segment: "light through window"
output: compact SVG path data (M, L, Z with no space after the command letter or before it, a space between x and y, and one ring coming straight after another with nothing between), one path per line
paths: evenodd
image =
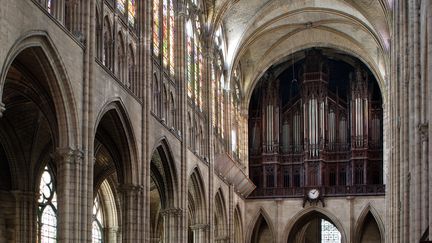
M94 201L93 210L93 214L92 233L92 242L95 243L102 243L102 238L103 240L102 233L103 226L102 221L102 212L100 206L99 196L97 196Z
M47 165L42 174L40 182L39 191L40 195L38 201L39 206L38 209L38 217L39 235L38 233L39 242L44 243L52 243L56 242L57 234L57 201L53 173Z
M341 235L337 228L331 223L330 222L323 219L321 221L321 243L340 243L341 241Z

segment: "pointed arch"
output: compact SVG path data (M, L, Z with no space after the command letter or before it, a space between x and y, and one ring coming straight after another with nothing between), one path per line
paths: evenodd
M234 242L239 243L244 243L244 236L243 223L241 211L239 205L236 205L235 209L234 210Z
M378 228L380 241L378 242L385 242L385 228L380 216L378 212L369 202L362 211L359 216L359 217L356 222L355 227L355 238L354 242L357 243L361 243L365 227L367 227L369 223L375 223Z
M248 237L247 236L248 242L255 243L273 243L275 242L275 238L274 229L271 219L267 213L263 208L260 208L248 227L249 228Z
M108 15L107 14L104 18L103 23L103 31L102 36L103 40L102 45L103 45L102 50L102 55L101 60L102 58L102 63L110 70L112 70L112 60L113 50L112 52L113 46L112 47L113 39L112 23Z
M333 224L337 228L341 235L341 243L347 242L347 236L344 228L342 223L333 214L326 210L322 208L315 207L311 207L298 213L289 221L284 231L284 236L285 242L292 242L292 237L295 237L295 233L300 232L303 226L313 219L318 218L323 219Z
M80 143L79 124L75 100L66 67L63 62L57 49L48 33L43 31L29 31L21 36L15 43L9 51L6 57L1 71L0 82L0 116L4 109L3 98L5 81L13 62L24 52L29 55L25 58L28 63L38 69L43 73L40 81L48 87L49 96L53 103L57 124L63 124L54 128L56 132L54 139L54 146L60 148L71 147Z
M151 177L154 182L157 189L160 195L162 209L166 209L174 207L176 202L177 195L176 195L178 183L177 176L177 171L175 165L174 159L172 155L171 148L166 137L161 137L157 142L153 150L151 160L150 171Z
M135 135L130 118L126 110L124 105L120 99L114 99L107 102L102 108L97 117L94 129L95 152L97 152L97 141L101 143L105 146L113 160L115 167L114 169L117 174L119 184L136 184L138 175L136 174L138 153ZM102 176L100 179L103 180Z
M192 171L189 177L188 184L188 205L190 217L190 225L203 224L206 222L207 217L207 213L206 192L203 180L202 174L198 166L195 166Z
M125 82L126 60L126 52L125 39L124 35L122 31L118 31L116 43L117 48L116 61L117 65L115 70L118 77L122 82Z
M228 223L227 210L225 199L223 192L221 188L219 188L216 193L214 200L215 200L214 205L215 205L214 212L214 236L216 241L223 241L227 239L228 239L228 231L227 227Z

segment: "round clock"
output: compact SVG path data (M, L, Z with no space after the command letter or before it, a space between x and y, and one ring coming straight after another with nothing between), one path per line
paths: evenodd
M309 198L310 199L314 200L318 198L320 193L319 194L319 190L317 189L311 189L307 192L309 193L307 194Z

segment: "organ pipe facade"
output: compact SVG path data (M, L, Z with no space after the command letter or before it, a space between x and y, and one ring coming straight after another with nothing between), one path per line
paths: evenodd
M255 103L251 102L249 113L249 137L250 175L257 187L251 197L286 196L302 196L305 190L312 187L320 187L325 195L370 194L384 194L382 167L382 107L381 97L372 94L378 92L375 80L369 80L371 76L360 62L350 64L349 70L337 70L342 67L332 63L332 68L329 68L329 59L318 50L309 50L299 65L298 79L284 80L283 75L267 74L262 80L258 89L254 94ZM342 76L332 72L347 72L346 79L335 81L331 77L339 78ZM288 82L289 89L282 88L282 82Z

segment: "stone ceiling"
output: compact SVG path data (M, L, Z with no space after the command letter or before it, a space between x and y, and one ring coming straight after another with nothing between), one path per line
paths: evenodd
M391 0L206 0L210 2L208 10L209 21L213 26L222 23L225 31L226 41L226 66L230 74L236 65L240 65L242 70L242 90L247 103L255 84L268 68L275 64L288 61L293 53L312 46L333 48L339 51L355 56L361 60L369 67L376 77L384 94L388 73L389 61L390 27L391 19L389 7Z

